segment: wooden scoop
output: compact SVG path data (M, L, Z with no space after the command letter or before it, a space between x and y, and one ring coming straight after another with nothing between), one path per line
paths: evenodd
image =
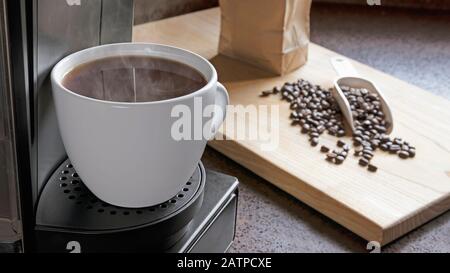
M334 82L334 88L332 92L332 95L336 100L348 124L354 133L355 129L355 126L351 110L350 105L341 88L341 86L346 86L356 88L365 88L371 93L377 94L380 99L381 109L384 113L386 122L387 122L386 133L389 134L393 131L393 120L390 108L381 92L374 83L369 80L360 77L358 73L350 62L346 59L342 57L331 57L331 63L338 75Z

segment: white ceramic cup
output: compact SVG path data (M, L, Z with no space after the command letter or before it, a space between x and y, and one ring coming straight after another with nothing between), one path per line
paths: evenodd
M124 43L105 45L86 49L67 56L54 67L51 76L55 106L60 131L66 151L78 174L88 188L100 199L111 204L124 207L143 207L155 205L167 201L178 193L193 173L204 151L208 138L213 136L224 120L228 98L227 90L217 80L217 72L210 62L197 54L181 49L164 45L137 43ZM132 103L105 101L83 96L66 89L62 84L65 75L81 64L98 59L121 55L153 56L177 61L194 68L200 72L208 82L204 87L187 95L166 100ZM200 138L196 137L179 140L173 137L172 131L174 123L180 118L172 115L173 108L181 105L193 114L189 118L194 127L199 128L198 124L203 124L205 129L212 134L208 137L203 134ZM205 110L208 105L216 105L209 117L194 115Z

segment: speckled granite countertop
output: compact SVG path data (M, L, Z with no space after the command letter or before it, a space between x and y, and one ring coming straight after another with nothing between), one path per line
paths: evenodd
M435 14L410 10L394 10L382 8L353 7L334 5L314 5L312 11L311 40L330 49L376 68L441 96L445 99L450 99L450 81L448 64L450 63L450 14ZM241 180L236 239L229 252L365 252L366 242L346 229L297 200L214 150L208 147L203 157L205 166L237 177ZM450 252L450 211L383 248L383 252Z

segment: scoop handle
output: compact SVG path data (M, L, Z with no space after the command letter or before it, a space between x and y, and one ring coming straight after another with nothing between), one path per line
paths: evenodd
M359 77L359 74L350 62L349 60L343 57L335 57L331 58L331 63L337 73L339 77Z

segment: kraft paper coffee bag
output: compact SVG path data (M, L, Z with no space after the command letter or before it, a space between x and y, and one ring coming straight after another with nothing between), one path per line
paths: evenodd
M309 20L311 0L220 0L221 12L221 30L219 52L227 56L248 62L265 70L279 74L285 74L298 68L306 62L309 42Z

